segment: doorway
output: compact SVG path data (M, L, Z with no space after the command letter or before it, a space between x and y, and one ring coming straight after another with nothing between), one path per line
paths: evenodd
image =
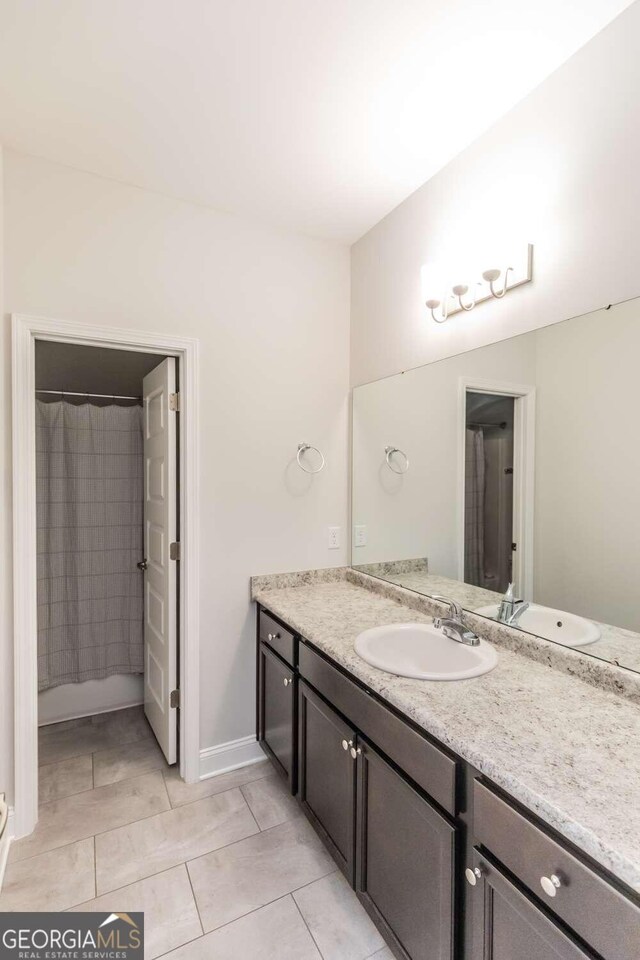
M181 777L190 782L199 779L197 477L197 341L16 315L12 318L13 362L15 701L15 836L30 834L37 820L38 678L50 689L100 683L104 679L123 690L121 679L126 677L127 691L142 701L156 738L170 763L178 761ZM101 453L96 464L89 468L89 448L96 450L95 425L100 431L114 421L127 427L129 445L138 445L140 455L134 476L109 476L116 461ZM76 438L59 451L54 468L61 469L66 458L71 477L39 478L35 438L46 446L47 420L57 425L56 443L60 442L61 419L76 426ZM49 675L39 678L38 633L57 620L59 626L72 625L71 637L58 630L48 659ZM69 504L77 491L90 500L80 506L81 526L102 526L103 545L113 542L117 546L111 555L84 529L70 534L68 520L77 508ZM66 584L70 570L84 576L83 563L96 565L92 574L99 595L123 589L121 596L87 596L90 580ZM55 574L63 572L55 586L62 603L55 611L38 609L38 598L49 603ZM78 635L96 642L97 653L68 643ZM77 549L45 551L46 541L55 546L89 546L88 554L79 558ZM88 632L72 619L89 620L98 610L100 625ZM99 645L103 634L117 652L111 662ZM117 611L115 635L101 614ZM118 550L120 532L130 538L131 549ZM108 493L101 504L90 502L100 488ZM61 641L65 654L56 666L56 641ZM55 553L70 553L66 572ZM36 496L47 498L47 508L36 511ZM69 707L79 717L85 710L77 701ZM124 564L109 584L110 567ZM125 501L136 488L137 506ZM110 435L107 445L115 450L116 439ZM108 696L99 709L110 710ZM67 502L52 507L57 497ZM73 454L73 442L82 447ZM124 504L116 502L125 491Z
M35 346L36 485L38 628L38 714L40 727L143 705L144 712L169 765L177 761L178 707L170 707L177 676L177 580L169 549L177 540L178 521L176 411L170 409L169 398L176 395L176 360L172 357L36 339Z
M465 559L464 582L499 593L504 593L513 578L514 523L513 508L514 440L515 397L466 391L465 519Z
M509 582L514 582L518 596L531 601L533 593L534 471L535 439L535 386L486 379L461 377L458 382L458 424L457 579L497 594L504 593Z

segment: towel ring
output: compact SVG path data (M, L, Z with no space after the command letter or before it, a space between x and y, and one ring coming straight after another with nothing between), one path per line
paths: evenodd
M306 442L302 442L298 444L297 456L296 457L298 464L303 471L309 474L316 474L322 471L325 465L325 459L323 453L316 447ZM320 465L315 469L310 469L302 464L301 457L305 452L311 450L315 451L320 456Z
M395 473L400 475L406 473L409 468L409 460L407 456L403 451L396 447L390 446L385 447L386 462L389 468ZM391 459L396 453L401 455L405 462L404 469L397 469L393 464Z

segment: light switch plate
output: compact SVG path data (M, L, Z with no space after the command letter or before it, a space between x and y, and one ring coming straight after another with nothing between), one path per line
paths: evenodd
M367 529L366 525L360 524L358 525L354 525L354 529L353 544L355 548L362 547L367 545Z
M329 549L336 549L340 548L340 537L341 527L328 527L328 545Z

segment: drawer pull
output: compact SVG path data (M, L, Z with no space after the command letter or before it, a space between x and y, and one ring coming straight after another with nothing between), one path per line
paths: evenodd
M343 739L341 743L343 750L346 751L349 749L349 744L347 740L345 739Z
M480 878L481 879L484 874L484 870L478 866L472 869L467 867L465 871L465 876L467 881L471 886L475 886Z
M555 897L558 889L562 886L562 881L556 874L552 874L550 877L542 876L540 879L541 886L546 894L551 897Z
M292 682L292 679L290 678L285 677L283 680L283 683L285 687L289 686Z
M268 641L273 642L281 639L281 637L280 633L274 633L276 634L269 633L268 636Z

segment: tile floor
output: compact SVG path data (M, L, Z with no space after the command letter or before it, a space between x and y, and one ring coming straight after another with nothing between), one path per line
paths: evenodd
M0 911L73 909L78 911L145 912L146 957L183 960L392 960L392 955L280 779L266 761L189 786L165 762L139 707L43 728L40 732L40 820L33 835L13 843L0 900Z

